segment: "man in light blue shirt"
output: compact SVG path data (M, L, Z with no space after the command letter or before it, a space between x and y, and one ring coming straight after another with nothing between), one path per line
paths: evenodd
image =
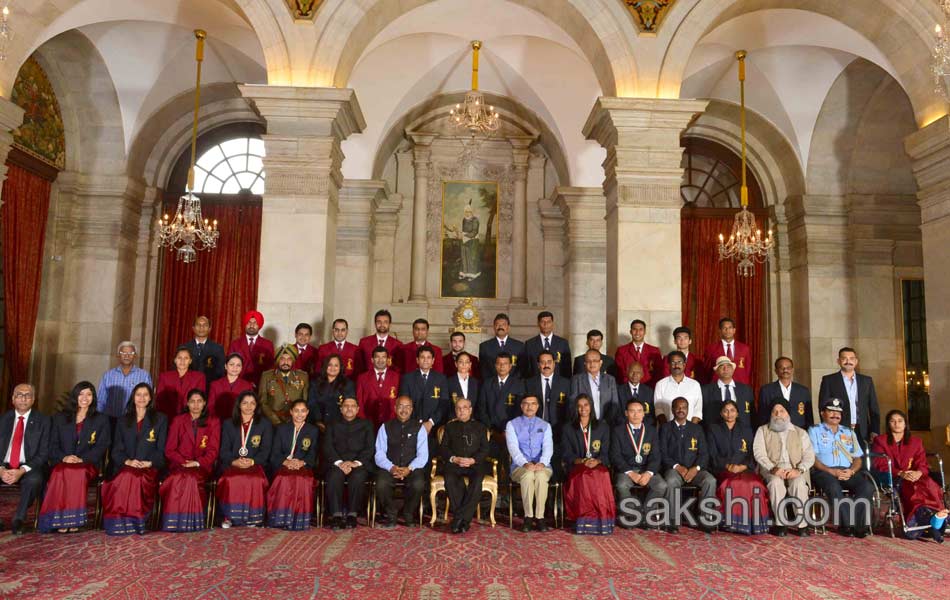
M395 409L396 417L383 425L378 431L375 444L375 462L378 468L376 475L376 495L382 514L379 525L384 528L393 528L397 525L396 509L393 503L393 488L399 480L405 484L405 502L403 508L404 521L408 527L418 526L418 511L425 483L424 473L429 459L427 430L416 420L410 420L413 410L413 400L408 396L401 396L397 399Z
M140 383L146 383L150 386L154 386L150 374L142 368L134 366L137 352L135 344L130 341L123 341L118 345L117 352L119 366L106 371L101 378L97 390L97 407L99 411L114 419L123 416L133 388Z
M549 530L543 518L546 503L549 481L552 475L551 460L553 453L553 438L550 424L537 416L539 401L537 397L529 395L524 397L521 402L522 415L509 421L506 426L506 444L511 460L511 480L518 483L520 487L525 516L522 531L529 532L533 526L540 532Z

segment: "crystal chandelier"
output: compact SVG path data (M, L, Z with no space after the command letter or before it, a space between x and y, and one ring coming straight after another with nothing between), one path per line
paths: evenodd
M741 189L740 193L741 209L736 215L731 233L727 241L720 233L718 248L720 261L729 260L738 261L737 272L742 277L754 276L756 263L763 263L768 260L774 243L771 229L763 240L760 229L757 228L754 215L748 210L748 198L746 156L746 125L745 102L745 60L747 53L739 50L736 54L739 65L740 99L740 119L742 163L741 172Z
M10 12L9 5L5 2L2 9L0 12L0 61L6 61L7 55L7 48L13 37L13 33L10 27L9 22Z
M472 41L471 46L473 51L472 68L472 89L466 93L463 103L457 104L450 111L451 122L459 129L464 129L470 131L472 138L479 134L488 135L498 130L500 123L499 114L495 111L493 106L487 105L484 97L478 89L478 63L479 51L482 45L482 41Z
M197 69L195 101L191 145L191 159L188 174L186 193L179 198L177 209L173 218L166 214L157 222L159 243L159 247L166 247L170 250L177 249L177 259L187 263L195 262L197 251L210 250L216 247L219 235L217 220L211 222L202 218L200 198L193 193L195 174L196 146L200 97L201 69L206 31L196 29L195 34L197 42L196 55Z
M947 87L946 81L950 74L950 42L946 30L950 22L950 0L937 0L943 12L943 23L935 25L936 44L933 51L931 68L934 78L934 92L943 96L945 100L950 101L950 91Z

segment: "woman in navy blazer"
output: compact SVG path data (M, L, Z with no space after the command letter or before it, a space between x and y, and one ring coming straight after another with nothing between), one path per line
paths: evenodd
M315 483L313 473L316 464L319 435L319 430L315 425L308 423L308 404L300 398L291 404L291 421L278 426L275 430L270 460L271 471L275 473L267 494L268 527L296 530L309 529L314 503L314 493Z
M89 482L97 476L110 443L111 429L108 416L97 412L96 387L90 381L80 381L71 391L64 410L54 417L50 439L50 462L52 468L40 514L38 527L41 532L75 532L87 524L87 493Z
M150 385L142 383L134 387L124 416L118 419L111 454L111 464L115 477L103 484L102 492L105 530L110 535L144 534L146 522L155 502L158 484L158 474L165 464L164 450L167 436L168 424L165 415L157 412L154 406L154 394Z
M272 445L273 427L269 420L263 417L259 399L253 391L247 390L239 394L234 403L231 419L223 423L219 457L222 473L217 484L216 495L222 516L222 529L233 526L255 526L263 524L265 508L265 494L268 487L268 480L264 470L268 465Z

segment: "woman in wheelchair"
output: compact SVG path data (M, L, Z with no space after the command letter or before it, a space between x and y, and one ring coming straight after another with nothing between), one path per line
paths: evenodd
M873 458L873 470L887 475L888 465L887 457L891 462L891 475L894 479L907 527L909 528L929 523L931 537L939 543L943 543L943 537L947 524L948 511L944 503L940 487L930 476L926 453L920 438L913 437L908 429L906 416L901 410L891 410L885 418L887 433L874 437L871 452L887 456ZM915 538L923 534L922 530L908 531L907 536Z

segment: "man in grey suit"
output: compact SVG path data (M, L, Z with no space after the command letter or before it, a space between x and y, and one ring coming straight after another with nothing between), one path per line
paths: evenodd
M880 413L874 384L871 377L857 373L858 359L855 349L843 346L838 353L838 362L840 371L822 377L819 393L819 405L829 398L840 398L844 403L841 424L857 432L863 448L867 448L874 437L880 433Z
M596 417L608 423L611 427L622 423L624 418L623 411L620 407L617 382L612 376L602 372L602 360L599 350L589 350L585 355L585 371L572 377L571 386L572 414L574 410L573 405L578 395L585 394L591 398L592 403Z

